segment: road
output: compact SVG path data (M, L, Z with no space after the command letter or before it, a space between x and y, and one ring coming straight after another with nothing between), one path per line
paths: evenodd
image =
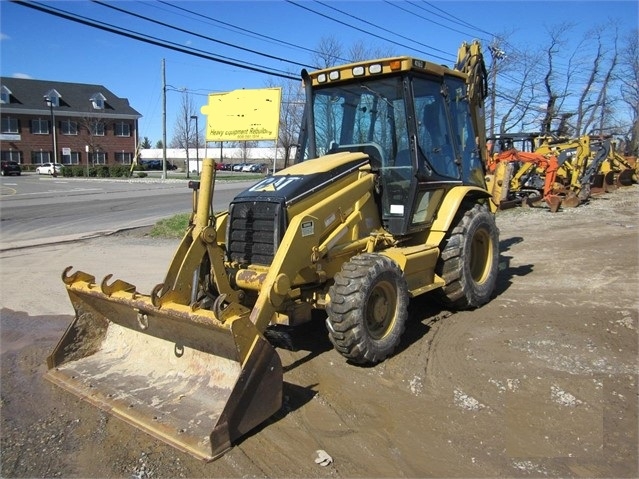
M132 228L152 225L159 220L178 213L189 212L192 204L191 191L184 180L177 179L165 180L149 178L139 179L109 179L55 178L26 173L18 177L1 177L0 182L0 251L98 236ZM235 182L217 182L213 206L216 211L224 209L238 192L254 184L255 180Z

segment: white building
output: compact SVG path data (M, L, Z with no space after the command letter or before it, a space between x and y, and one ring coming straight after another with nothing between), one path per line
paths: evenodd
M221 149L218 147L206 147L197 149L191 147L188 152L189 164L189 171L197 171L197 161L207 157L215 160L216 162L229 163L233 165L245 163L265 163L270 171L282 169L284 166L284 149L272 147L240 148L225 147ZM187 155L185 149L166 148L166 159L180 169L185 169ZM164 149L159 148L152 149L142 149L140 152L140 160L144 161L149 160L163 160ZM289 164L290 164L295 154L295 148L293 148L290 155Z

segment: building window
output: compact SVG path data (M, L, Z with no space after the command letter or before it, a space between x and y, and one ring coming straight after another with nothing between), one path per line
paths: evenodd
M119 123L115 123L115 136L122 137L129 137L130 135L130 126L128 123L122 122L117 122Z
M79 164L79 153L77 152L71 152L70 155L62 155L61 163L67 165L75 165Z
M2 161L14 161L18 163L22 163L21 159L21 155L22 156L20 151L13 150L9 150L7 151L1 151L0 153L0 157Z
M92 106L94 109L103 110L105 107L105 102L106 98L100 93L95 93L90 99Z
M92 136L104 136L105 134L105 127L104 123L99 120L94 120L96 121L92 121L89 125L89 131Z
M32 164L42 164L52 162L51 156L52 156L50 152L46 151L33 151L31 157L32 155Z
M92 164L97 165L102 165L106 164L106 154L103 152L93 152L95 153L90 153L90 160Z
M2 117L0 124L0 133L8 133L15 134L19 133L18 121L17 118L6 117Z
M11 91L5 86L0 87L0 104L9 104L10 102Z
M31 134L49 134L49 121L39 118L31 120Z
M60 122L61 130L62 134L67 135L77 135L78 131L77 122L69 120L64 120Z
M54 89L52 89L45 94L44 97L47 102L50 102L52 107L59 107L60 105L60 101L61 95Z
M115 159L116 163L120 164L131 165L132 155L131 153L123 152L116 152L115 155Z

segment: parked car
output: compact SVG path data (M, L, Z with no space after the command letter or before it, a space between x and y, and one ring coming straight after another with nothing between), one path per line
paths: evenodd
M258 163L251 165L250 172L254 172L261 173L265 171L267 166L263 163Z
M163 170L162 160L143 160L145 161L140 161L140 165L144 167L147 170ZM167 160L167 170L174 170L178 167Z
M20 166L17 162L13 161L2 161L0 167L0 173L2 176L15 175L21 175L22 170Z
M38 166L35 170L37 174L46 174L53 175L55 170L56 175L61 173L63 165L59 163L45 163Z
M237 164L232 167L232 171L242 171L244 164Z

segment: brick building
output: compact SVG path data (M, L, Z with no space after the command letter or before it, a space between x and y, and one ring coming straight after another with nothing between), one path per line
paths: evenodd
M102 85L85 84L0 77L0 152L2 160L12 160L24 165L35 165L54 161L57 155L57 162L67 165L105 165L132 164L138 142L138 119L142 116L129 105L127 98L119 98Z

